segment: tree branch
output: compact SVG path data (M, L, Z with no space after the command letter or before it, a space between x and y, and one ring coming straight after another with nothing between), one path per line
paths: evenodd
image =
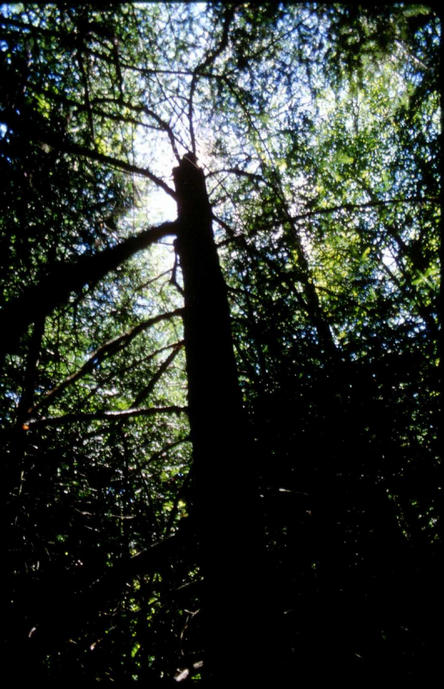
M97 420L125 420L141 416L146 417L153 416L157 414L177 414L188 413L188 407L175 405L164 407L134 408L123 410L102 410L94 412L76 413L75 412L53 417L45 417L37 419L29 419L26 423L30 426L59 426L67 423L86 422Z
M44 638L59 641L61 637L74 635L85 625L85 620L96 614L112 601L121 597L124 585L135 577L141 576L145 577L165 568L171 562L186 558L193 562L195 557L196 540L190 518L185 518L180 521L178 532L152 544L146 549L130 557L124 556L83 588L74 592L64 589L63 606L55 604L53 599L43 601L43 612L36 629ZM177 595L181 592L178 588Z
M126 362L126 364L115 369L114 369L81 399L80 405L85 404L85 402L95 396L98 391L108 384L110 380L116 379L118 380L120 376L132 370L142 363L145 363L151 360L158 355L169 349L176 348L180 342L176 342L160 348L141 358L136 359L130 363ZM138 405L132 404L133 407Z
M147 169L142 168L122 160L98 152L87 147L69 140L66 136L40 128L32 117L27 117L22 114L19 115L14 112L3 110L1 120L16 131L26 131L26 136L30 139L39 142L45 143L59 151L76 154L97 161L114 168L130 173L146 177L152 181L174 199L176 199L176 193L161 179Z
M224 22L221 41L215 50L209 52L203 62L194 69L190 88L190 92L188 102L188 115L190 135L191 145L191 152L196 153L194 126L193 123L193 103L194 95L199 77L204 70L221 54L228 44L229 28L234 16L235 6L226 7L226 14Z
M243 170L238 167L233 167L229 168L224 168L217 170L211 171L205 175L208 178L222 173L233 174L237 176L243 176L248 178L256 182L265 182L265 181L262 175L253 173Z
M149 381L148 385L143 388L136 397L132 406L136 407L139 405L150 395L156 384L178 354L184 344L183 340L175 346L173 350L162 363L159 368ZM183 313L183 309L178 309L179 313Z
M38 283L25 288L20 296L9 301L0 312L0 329L3 335L0 347L0 351L15 351L21 336L25 331L28 325L39 317L47 315L67 300L71 292L81 289L86 284L95 283L136 253L163 237L176 234L178 226L177 222L166 222L157 227L147 229L135 236L130 237L114 247L108 248L94 255L82 256L71 262L59 263L52 267L49 272L40 279Z
M321 214L327 214L343 210L348 211L361 210L365 210L372 207L382 207L388 205L397 204L422 203L437 202L439 198L433 197L426 197L417 196L413 197L407 197L403 199L392 199L374 200L362 203L346 203L336 206L332 206L324 208L315 208L302 214L295 216L291 216L291 221L297 221L312 217Z
M81 367L43 395L34 406L28 409L28 414L36 410L53 402L54 398L59 396L64 389L93 369L96 365L107 357L111 356L126 346L141 332L161 321L166 320L183 313L183 308L178 308L173 311L158 315L142 322L138 324L123 334L109 340L95 350ZM136 407L140 404L140 400L132 406ZM175 346L177 350L182 342Z

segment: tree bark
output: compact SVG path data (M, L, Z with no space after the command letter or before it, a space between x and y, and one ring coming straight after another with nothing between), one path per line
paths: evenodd
M265 612L270 591L264 590L264 566L261 522L256 496L254 459L249 451L244 415L233 350L228 299L211 227L211 210L202 171L186 155L173 171L178 201L178 232L177 245L184 281L184 323L188 384L188 399L193 455L193 485L194 507L200 550L200 566L204 581L201 614L206 653L204 661L205 675L210 681L251 683L267 674L265 665L272 654L266 628L269 617Z

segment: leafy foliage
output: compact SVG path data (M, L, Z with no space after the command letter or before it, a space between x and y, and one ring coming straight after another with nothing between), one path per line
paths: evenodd
M175 199L170 169L187 150L195 153L206 175L219 254L230 299L235 351L263 514L268 566L276 583L274 597L289 660L289 676L309 680L334 676L359 681L370 675L423 680L437 662L438 638L432 612L438 600L439 510L442 491L438 445L439 391L439 211L440 180L439 17L429 6L405 4L374 6L129 3L97 10L93 5L5 5L0 16L1 280L5 306L49 275L59 291L67 265L81 256L95 256L167 218L170 211L156 210L156 198ZM201 586L190 482L192 456L186 408L187 383L181 319L183 296L180 269L171 239L161 239L96 279L88 277L63 303L37 314L15 347L5 354L0 378L6 538L4 647L12 675L21 679L127 682L201 681L205 644L200 618Z

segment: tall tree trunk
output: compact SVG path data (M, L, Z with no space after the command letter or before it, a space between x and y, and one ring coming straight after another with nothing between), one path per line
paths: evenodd
M245 422L233 351L228 300L211 227L211 212L202 170L185 156L173 172L178 200L179 229L177 243L183 276L185 301L184 322L188 383L188 396L193 456L193 483L196 519L200 544L200 564L204 580L201 613L206 650L205 665L207 678L216 681L250 683L264 677L266 661L273 656L265 630L271 620L266 612L270 590L265 590L262 533L256 494L254 459L248 449Z

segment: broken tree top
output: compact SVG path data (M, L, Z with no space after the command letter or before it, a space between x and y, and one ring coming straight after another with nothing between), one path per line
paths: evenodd
M177 196L179 219L184 220L193 218L195 221L198 215L202 219L207 216L211 216L203 170L197 164L197 159L194 153L188 152L183 157L179 165L173 169L173 174Z

